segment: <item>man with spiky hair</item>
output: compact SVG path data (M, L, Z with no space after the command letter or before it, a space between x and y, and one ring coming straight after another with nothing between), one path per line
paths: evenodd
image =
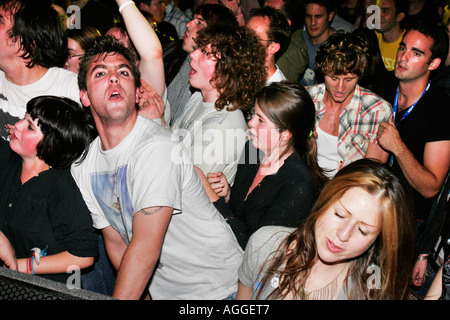
M197 300L202 299L226 299L237 291L237 271L242 259L242 250L227 223L209 200L188 153L167 129L139 115L136 106L140 82L134 55L110 35L96 39L92 47L85 54L80 65L79 78L80 95L83 106L90 109L99 135L92 143L84 161L72 167L72 173L90 210L94 225L103 234L108 255L117 272L113 296L119 299L139 299L148 290L153 299Z

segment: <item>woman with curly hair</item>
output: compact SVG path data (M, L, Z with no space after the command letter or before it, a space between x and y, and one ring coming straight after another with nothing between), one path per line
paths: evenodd
M190 98L182 114L170 128L191 152L191 156L195 165L206 174L210 172L223 172L230 183L234 181L238 162L246 141L246 132L247 128L246 117L250 115L256 91L265 85L266 78L265 59L265 51L256 35L244 27L211 25L199 32L195 40L197 45L196 50L190 54L191 59L190 84L198 90Z
M334 178L326 184L306 222L296 229L277 227L264 227L256 232L249 241L239 273L240 284L236 299L302 299L317 300L346 299L353 300L366 299L395 300L413 298L410 289L414 247L414 221L411 198L403 183L382 164L373 160L362 159L348 165L338 172Z

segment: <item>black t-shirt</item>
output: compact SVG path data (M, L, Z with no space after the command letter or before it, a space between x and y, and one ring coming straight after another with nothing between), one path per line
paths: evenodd
M277 173L266 176L252 192L247 196L248 192L259 169L259 151L248 141L238 167L235 180L231 189L230 200L226 204L223 197L213 203L219 212L226 218L243 250L244 250L250 236L261 227L269 225L276 225L290 227L296 227L309 215L318 195L317 186L310 170L295 152L288 157Z
M42 249L47 248L48 256L66 251L76 256L83 257L92 257L98 255L98 241L88 209L75 182L72 177L69 169L61 170L52 168L39 174L22 185L20 178L22 167L22 159L10 149L9 144L0 138L0 228L10 241L18 259L31 257L31 249L35 247ZM55 281L65 282L69 274L39 275Z
M430 88L420 100L419 100L409 116L402 120L397 124L397 128L403 141L419 163L423 165L423 156L426 143L446 140L450 140L450 103L447 96L444 91L440 88L431 84ZM428 216L432 203L436 198L426 199L413 189L412 194L415 202L416 218L419 220L424 219ZM395 158L391 169L403 177L401 170ZM406 111L398 112L395 120L397 122L402 118ZM394 90L389 98L388 96L388 101L393 104L396 90Z

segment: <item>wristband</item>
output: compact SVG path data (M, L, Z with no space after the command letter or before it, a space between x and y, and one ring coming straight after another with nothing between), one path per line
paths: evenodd
M31 274L32 270L31 262L31 258L28 258L26 262L26 272L27 274Z
M428 257L428 255L424 256L419 256L416 261L418 262L424 260L428 260L429 255Z
M35 274L33 265L33 261L34 257L31 257L30 261L32 261L30 263L31 267L31 271L33 275Z
M47 254L46 250L48 249L46 248L42 250L36 247L31 249L32 253L32 257L36 259L36 262L38 266L40 262L40 257L42 256L46 256Z
M119 7L119 13L122 13L122 10L127 6L131 4L134 4L134 1L128 1L124 3Z

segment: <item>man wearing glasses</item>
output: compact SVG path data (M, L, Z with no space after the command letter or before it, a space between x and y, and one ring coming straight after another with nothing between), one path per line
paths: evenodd
M262 8L258 8L251 11L251 17L247 23L246 26L257 34L266 50L266 62L265 62L267 70L267 85L274 82L286 80L286 78L275 62L285 51L289 44L291 31L289 23L285 15L281 11L267 6Z

